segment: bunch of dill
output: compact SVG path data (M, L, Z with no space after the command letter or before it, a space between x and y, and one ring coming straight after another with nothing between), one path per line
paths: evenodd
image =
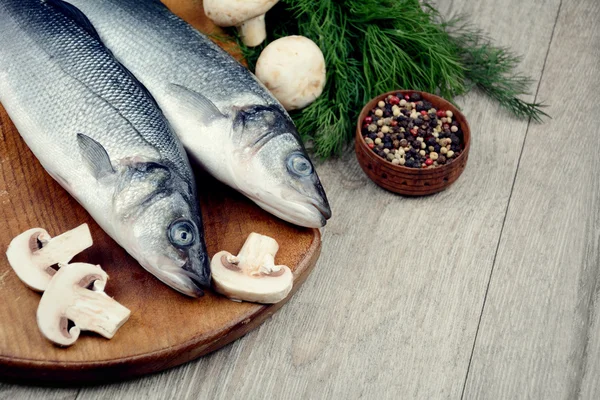
M517 97L526 93L531 80L513 72L520 59L505 49L494 46L482 32L465 23L463 16L445 22L434 7L418 0L283 0L267 14L267 26L270 31L267 42L257 48L247 48L237 39L252 71L260 53L269 42L280 37L295 35L306 36L315 42L323 52L327 68L327 81L323 94L309 106L291 114L305 142L311 146L318 157L325 158L340 152L353 135L355 122L364 104L379 94L398 89L410 89L436 93L451 101L454 97L466 93L472 86L477 86L517 116L539 120L544 114L540 104L525 102Z

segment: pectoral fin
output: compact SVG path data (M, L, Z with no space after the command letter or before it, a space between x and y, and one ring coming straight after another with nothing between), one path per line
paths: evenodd
M115 172L110 160L108 153L102 145L93 139L81 133L77 133L77 139L82 157L93 175L94 175L96 179L100 179Z
M215 106L215 104L203 95L185 87L177 84L169 84L169 94L178 105L186 109L192 114L197 116L198 120L205 125L208 125L218 119L225 118L227 117Z

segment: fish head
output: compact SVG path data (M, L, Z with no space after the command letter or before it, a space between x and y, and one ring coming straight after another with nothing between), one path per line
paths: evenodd
M127 242L127 247L142 266L163 282L182 293L192 297L201 297L204 288L209 288L211 281L209 261L203 236L201 215L198 206L193 199L194 186L189 184L172 169L156 163L144 163L133 166L121 185L121 189L115 198L115 206L121 217L120 233L123 241Z
M235 136L241 137L244 142L243 150L237 159L242 162L233 164L240 169L236 175L242 177L238 183L239 189L264 209L286 221L302 226L318 228L324 226L331 215L331 210L324 190L313 164L308 156L294 125L289 116L278 107L257 105L244 108L237 113L233 126Z

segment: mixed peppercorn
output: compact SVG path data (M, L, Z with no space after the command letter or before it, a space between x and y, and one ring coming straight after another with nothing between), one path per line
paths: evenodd
M418 93L414 93L410 96L400 94L390 95L385 99L379 102L363 121L362 134L367 145L378 155L393 164L413 168L434 168L451 162L458 157L464 146L464 137L459 123L455 120L452 112L448 110L437 110L430 102L423 100Z

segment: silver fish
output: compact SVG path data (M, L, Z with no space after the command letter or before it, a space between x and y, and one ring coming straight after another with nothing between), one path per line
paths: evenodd
M102 39L115 55L152 93L191 157L198 161L213 176L247 196L264 209L289 222L306 227L322 227L331 214L327 198L313 165L309 159L290 117L264 86L244 67L205 36L177 17L157 0L67 0L81 9L94 25Z
M149 93L112 55L99 40L89 21L73 6L60 0L0 0L0 99L24 140L49 174L63 186L84 207L103 229L145 268L166 284L187 295L196 297L202 294L202 288L210 286L210 273L193 175L183 148Z

